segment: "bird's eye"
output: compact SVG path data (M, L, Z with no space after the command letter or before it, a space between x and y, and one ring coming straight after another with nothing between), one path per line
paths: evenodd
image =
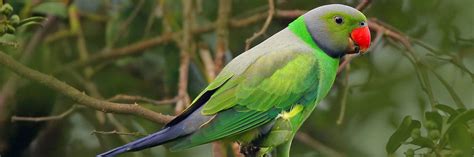
M367 24L365 21L364 22L360 22L360 26L366 26Z
M343 24L344 21L342 17L338 16L336 16L335 18L334 16L334 21L338 24Z

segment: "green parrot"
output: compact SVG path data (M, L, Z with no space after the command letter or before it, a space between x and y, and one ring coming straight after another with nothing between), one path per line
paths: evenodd
M190 106L165 126L162 130L132 142L99 155L99 157L110 157L126 152L137 151L147 148L167 144L171 150L176 151L204 144L218 140L237 142L241 145L241 152L247 156L263 156L274 151L279 156L289 156L290 145L297 131L319 103L328 93L335 79L340 59L347 54L366 52L370 45L370 34L366 17L359 11L351 7L338 4L332 4L316 8L306 13L290 23L288 27L275 34L266 40L238 56L226 65L214 81L209 84L194 100Z

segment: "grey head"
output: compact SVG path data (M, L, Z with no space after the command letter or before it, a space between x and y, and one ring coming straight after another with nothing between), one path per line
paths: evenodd
M362 13L354 8L345 5L337 4L331 4L329 5L325 5L314 9L304 14L305 24L312 38L319 47L330 56L335 58L344 56L344 55L352 52L357 53L368 48L367 43L362 45L367 45L363 48L359 47L358 40L352 39L354 33L357 28L367 27L367 19ZM367 28L367 32L364 31L364 34L368 32L368 44L370 44L370 33Z

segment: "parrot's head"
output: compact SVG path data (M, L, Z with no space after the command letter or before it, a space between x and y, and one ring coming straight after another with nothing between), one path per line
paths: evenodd
M332 5L327 5L316 8L304 14L305 24L310 34L319 47L329 55L333 57L341 57L346 54L361 53L365 53L370 46L371 38L366 17L360 11L348 6L337 4L330 4Z

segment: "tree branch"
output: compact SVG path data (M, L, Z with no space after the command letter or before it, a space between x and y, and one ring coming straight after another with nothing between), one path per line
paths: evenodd
M247 50L249 49L252 42L257 38L265 33L269 26L272 20L273 16L275 12L274 0L268 0L268 2L269 8L267 17L263 26L260 31L257 32L253 34L253 36L247 39L246 42L245 50Z
M88 96L82 92L67 84L53 77L39 72L29 68L19 63L9 56L2 52L0 52L0 63L12 71L23 77L46 86L58 92L59 93L63 94L77 103L104 112L112 112L122 114L130 114L145 118L154 122L159 123L165 123L170 121L174 117L170 116L161 114L142 107L137 104L126 104L114 103L101 100Z

